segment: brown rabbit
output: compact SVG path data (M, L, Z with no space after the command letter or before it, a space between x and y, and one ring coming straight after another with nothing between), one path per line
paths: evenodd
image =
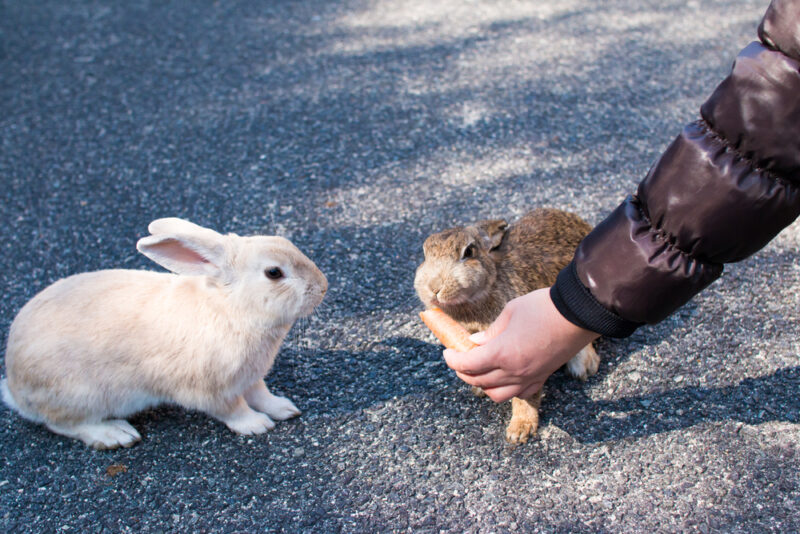
M452 228L429 236L423 246L425 259L417 269L414 284L418 295L427 308L439 307L472 333L484 330L497 318L508 301L537 289L554 285L558 273L570 262L579 243L592 227L576 215L555 209L538 209L528 213L510 227L505 220L485 220L469 226ZM512 416L506 431L506 439L512 443L524 443L537 429L541 391L529 399L512 398ZM582 380L596 373L600 360L590 343L568 362L567 367L570 374Z

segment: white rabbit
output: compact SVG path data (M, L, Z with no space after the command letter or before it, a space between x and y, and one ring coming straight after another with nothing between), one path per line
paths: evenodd
M176 274L133 270L108 270L78 274L58 281L41 291L23 307L11 325L6 352L7 379L1 383L4 401L26 418L45 424L52 432L76 438L97 449L131 446L142 437L124 418L159 403L170 402L211 414L239 434L260 434L274 427L274 420L284 420L301 413L289 399L271 394L264 382L282 342L295 320L311 314L327 291L327 280L321 271L288 240L280 237L223 235L181 219L167 218L154 221L147 227L152 235L139 239L136 249Z

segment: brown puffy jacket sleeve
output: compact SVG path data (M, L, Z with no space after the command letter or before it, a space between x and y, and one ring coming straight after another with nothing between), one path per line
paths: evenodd
M629 197L582 241L571 264L563 270L550 294L558 310L573 323L606 336L625 337L643 324L659 322L719 277L725 263L739 261L759 250L800 214L800 0L773 0L759 28L760 42L753 42L738 55L730 73L701 108L701 119L685 127L640 184L635 195Z

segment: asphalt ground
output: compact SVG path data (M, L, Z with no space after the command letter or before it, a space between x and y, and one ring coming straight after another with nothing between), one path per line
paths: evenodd
M259 437L240 437L206 415L166 406L130 418L145 439L131 449L96 452L0 409L0 532L800 532L800 379L798 327L800 225L792 225L756 256L728 267L722 278L661 324L643 328L626 340L600 340L600 373L582 384L559 372L547 383L539 437L513 448L502 437L511 406L474 397L443 363L440 346L420 322L412 282L424 238L433 231L487 217L515 218L537 206L571 209L596 224L630 192L726 74L739 50L753 40L767 0L567 0L551 1L427 0L87 2L0 0L0 268L4 297L0 302L0 339L4 348L9 324L23 303L54 280L81 271L109 268L160 269L134 250L152 219L177 215L224 232L281 234L293 240L328 276L331 288L319 313L293 328L267 381L271 388L292 398L304 414Z

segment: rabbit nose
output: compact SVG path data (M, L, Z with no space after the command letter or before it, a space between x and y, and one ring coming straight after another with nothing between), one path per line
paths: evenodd
M429 285L429 289L433 296L437 298L442 289L442 285L440 280L432 281Z

